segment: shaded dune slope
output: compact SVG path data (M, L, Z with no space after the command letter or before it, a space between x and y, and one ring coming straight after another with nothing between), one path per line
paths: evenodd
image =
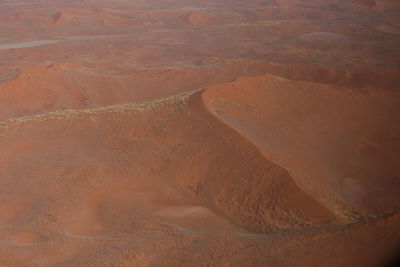
M211 112L256 145L264 155L275 163L286 168L295 179L296 183L318 199L342 218L354 219L359 216L378 216L398 211L400 206L398 175L400 170L396 160L399 156L400 121L399 119L400 109L398 105L399 95L378 90L369 89L358 91L337 87L298 81L297 82L269 75L259 77L242 78L234 82L213 86L205 92L206 103Z

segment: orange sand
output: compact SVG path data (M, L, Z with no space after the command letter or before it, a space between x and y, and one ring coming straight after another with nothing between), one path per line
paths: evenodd
M86 0L61 1L8 0L0 2L0 175L0 266L349 266L382 266L393 258L400 247L400 103L399 2L390 0L322 0L170 1Z

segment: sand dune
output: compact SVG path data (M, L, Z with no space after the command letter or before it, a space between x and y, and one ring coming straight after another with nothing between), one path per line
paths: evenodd
M220 23L224 21L225 20L224 16L219 15L215 14L210 14L205 12L199 11L194 11L190 13L187 18L188 23L193 24L211 24Z
M398 2L390 0L249 0L115 1L87 0L56 1L8 0L0 4L0 266L299 266L381 266L393 259L400 247L399 159L400 155L400 70Z
M257 145L264 155L285 168L296 177L296 182L321 200L327 206L333 209L349 204L353 207L337 211L339 217L352 216L351 208L356 208L360 213L369 212L373 217L397 211L400 204L397 191L397 175L399 171L397 161L399 147L400 121L397 116L400 112L398 104L399 95L379 91L371 89L361 92L347 89L304 82L296 82L267 75L267 76L242 79L232 83L214 86L205 92L211 111L232 127L236 129ZM309 168L315 163L319 167Z
M177 247L173 243L164 248L157 240L158 234L177 236L186 240L191 234L203 239L201 249L207 249L216 237L226 232L236 233L230 237L239 242L253 242L254 234L266 233L287 235L283 230L305 229L323 225L332 231L331 238L350 235L337 228L350 220L365 223L368 218L343 216L315 194L305 193L310 187L306 185L299 186L297 162L283 161L276 155L265 155L266 144L258 144L252 135L258 131L251 124L247 127L238 127L239 116L234 124L230 106L219 106L210 113L207 107L211 108L218 96L231 105L237 94L236 90L223 91L229 84L143 104L130 104L76 111L70 110L8 120L1 124L1 135L2 196L14 191L20 198L16 200L10 195L2 200L1 213L3 218L1 236L11 244L32 244L37 248L33 254L21 251L21 258L37 264L46 263L82 264L86 262L98 262L91 255L103 241L109 243L108 262L118 262L121 258L136 252L129 236L136 236L144 247L157 247L157 251ZM169 256L145 252L147 256L124 259L124 263L143 264L156 260L169 262ZM269 76L250 78L256 81L286 84L290 81ZM245 116L252 112L244 103L237 103L234 110ZM256 86L238 99L245 101L261 88ZM125 250L112 252L112 247L124 243ZM271 86L265 91L273 93L285 87ZM276 261L284 252L270 251ZM40 248L42 245L54 256L45 256ZM334 189L320 184L319 190ZM295 144L288 144L294 153L297 149ZM205 240L201 237L203 232L211 236ZM347 93L335 88L338 95ZM9 253L16 247L7 245ZM205 254L200 260L211 260ZM361 229L357 228L350 233L355 234ZM269 98L257 97L261 102ZM271 243L280 244L279 238ZM247 112L239 111L244 106ZM285 163L284 169L278 163ZM12 263L12 258L4 257Z

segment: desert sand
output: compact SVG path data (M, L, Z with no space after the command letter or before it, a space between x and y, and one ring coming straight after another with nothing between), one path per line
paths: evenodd
M111 1L93 0L5 0L0 2L0 266L126 266L387 266L400 250L400 2L393 0L179 0L115 0Z

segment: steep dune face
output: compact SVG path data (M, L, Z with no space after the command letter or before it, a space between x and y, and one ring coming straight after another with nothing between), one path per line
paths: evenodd
M268 159L286 168L300 186L319 199L328 207L335 211L338 216L349 217L353 216L357 213L376 216L399 211L400 205L398 175L400 170L396 160L399 156L400 122L399 95L371 89L359 91L304 82L296 82L267 75L253 78L243 78L231 83L214 86L205 92L205 97L208 108L223 121L253 142Z
M259 232L273 229L311 225L322 225L332 223L335 219L332 213L298 188L286 170L263 157L254 146L227 126L222 124L208 113L204 106L204 102L194 97L193 101L194 109L190 113L200 116L207 122L209 127L218 132L224 137L226 143L234 144L234 149L248 159L243 164L248 167L246 171L252 170L248 173L244 173L240 168L223 168L224 164L219 164L219 168L211 172L216 174L208 177L204 183L200 185L204 192L212 201L215 206L231 216L242 222L245 227ZM232 158L230 162L239 167L240 162L235 163Z

